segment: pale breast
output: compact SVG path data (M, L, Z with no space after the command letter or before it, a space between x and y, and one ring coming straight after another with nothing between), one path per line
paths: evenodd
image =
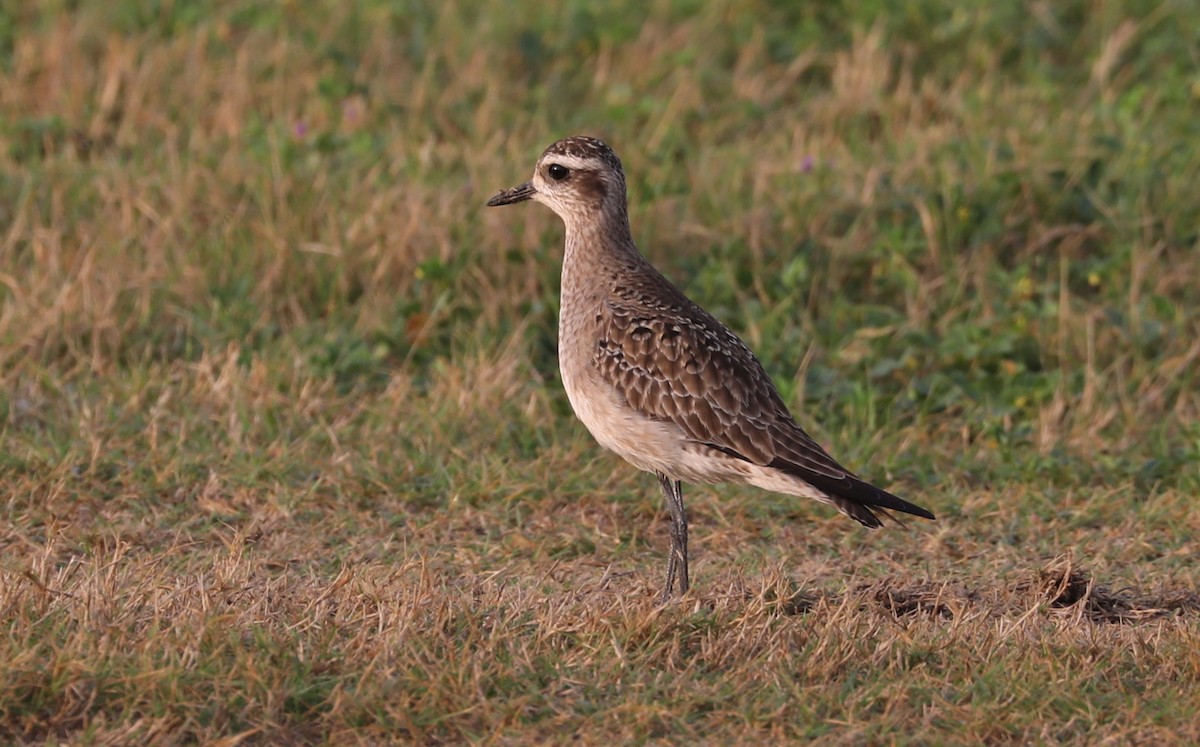
M679 427L673 423L646 417L627 405L616 390L593 371L588 370L589 362L579 366L572 365L567 355L560 358L560 369L565 389L574 413L599 444L641 470L691 482L713 483L728 482L746 482L750 477L751 464L689 440Z
M586 371L573 369L564 358L561 369L564 386L574 412L599 444L644 471L672 473L680 451L681 435L672 424L653 421L638 414L620 402L611 387Z
M573 411L599 444L644 471L663 473L674 478L692 481L721 481L731 479L730 469L722 463L734 461L718 453L715 459L708 456L708 449L693 443L676 423L641 412L627 401L622 393L604 378L596 363L603 312L612 291L608 270L587 266L586 262L596 258L579 254L569 233L567 258L564 262L559 327L559 358L562 380Z

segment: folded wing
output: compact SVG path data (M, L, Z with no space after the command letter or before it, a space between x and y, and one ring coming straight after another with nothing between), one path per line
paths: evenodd
M933 519L932 513L859 479L835 460L797 425L760 363L740 339L658 275L663 285L652 289L618 288L604 305L598 319L600 331L593 361L601 374L633 408L646 416L676 424L689 439L737 458L799 478L828 495L839 508L868 527L881 525L868 507L889 509Z

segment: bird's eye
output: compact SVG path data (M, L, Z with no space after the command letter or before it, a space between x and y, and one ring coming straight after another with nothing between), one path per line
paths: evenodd
M557 181L561 181L569 175L569 170L565 167L556 163L550 165L547 170L548 175L553 179Z

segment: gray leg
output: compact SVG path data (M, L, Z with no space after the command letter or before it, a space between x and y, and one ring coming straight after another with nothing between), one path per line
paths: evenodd
M671 600L677 578L681 596L689 590L688 533L687 520L683 502L681 481L673 481L664 474L659 475L671 521L670 530L671 545L665 587L662 593L662 602Z

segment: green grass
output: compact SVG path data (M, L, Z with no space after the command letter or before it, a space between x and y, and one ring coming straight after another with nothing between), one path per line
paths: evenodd
M948 3L619 2L594 10L591 3L66 2L0 3L0 722L0 741L19 744L238 743L764 743L1192 743L1200 740L1200 596L1195 538L1200 531L1200 118L1200 12L1189 2ZM617 149L629 173L634 234L648 257L751 344L808 430L850 467L937 513L939 521L869 533L818 505L738 487L689 487L695 592L663 609L654 604L667 552L666 523L656 482L600 450L570 413L554 357L562 225L544 208L485 210L487 197L526 178L542 147L574 132L600 135Z

